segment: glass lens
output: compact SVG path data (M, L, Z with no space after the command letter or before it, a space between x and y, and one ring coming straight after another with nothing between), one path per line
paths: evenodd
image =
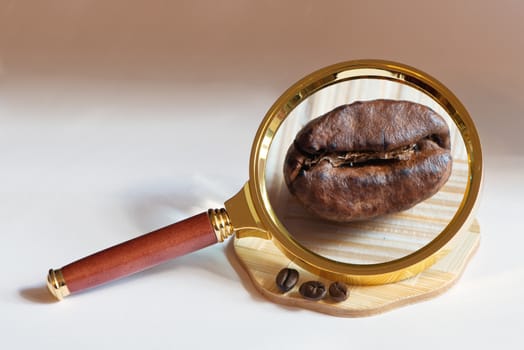
M375 78L360 78L336 83L314 93L293 109L282 123L272 140L267 159L265 178L268 197L274 213L296 242L314 253L333 260L356 264L376 264L398 259L414 252L427 244L440 234L458 210L466 189L468 174L467 155L463 139L454 122L442 107L428 95L410 86L394 81ZM341 106L360 101L372 101L379 99L409 101L428 107L442 117L449 128L451 147L452 164L449 178L437 193L407 209L370 218L358 218L345 223L321 217L311 208L312 203L306 203L290 192L284 176L284 167L288 151L301 129L309 122ZM360 173L371 178L370 188L375 186L373 198L379 203L388 201L394 204L397 198L389 196L388 182L372 176L375 167L406 161L421 146L413 144L388 152L369 152L365 150L349 154L335 153L337 167L362 167L369 170ZM322 190L330 200L347 201L348 206L356 206L357 198L341 198L342 193L327 187ZM309 171L312 166L328 161L324 155L307 161L301 171ZM401 133L410 133L409 128L403 128L401 119L396 119L395 128ZM382 129L370 124L367 128L375 128L372 133L384 133L383 129L393 127L386 124ZM323 186L322 181L310 180L309 187L316 189ZM328 181L338 181L342 178L330 178L331 172L322 176ZM407 164L402 176L413 176ZM403 191L402 187L393 190L401 198ZM365 185L359 191L366 191ZM364 202L357 205L368 205ZM364 138L367 131L362 133Z

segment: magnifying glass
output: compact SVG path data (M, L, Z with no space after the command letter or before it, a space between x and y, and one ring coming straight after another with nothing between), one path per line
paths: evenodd
M457 234L471 225L482 179L482 158L480 141L472 119L462 104L444 85L420 70L398 63L379 60L358 60L345 62L323 68L303 78L281 95L267 113L256 134L251 152L248 181L236 195L225 202L225 209L213 209L86 257L58 269L50 269L47 280L49 289L57 299L137 272L182 255L224 240L234 234L238 240L249 237L270 240L289 259L311 273L329 279L357 285L379 285L407 279L427 269L446 254L446 248ZM429 147L442 147L449 156L445 165L440 157L428 165L426 173L417 175L408 162ZM351 181L322 171L311 178L312 167L334 165L337 173L356 172L362 183L349 197L340 190L340 182ZM399 137L416 135L427 122L427 112L435 116L440 131L423 136L423 140L400 145L400 150L394 147ZM381 150L356 149L350 150L339 149L349 132L362 144L369 138L382 139ZM341 112L358 115L360 123L352 121L342 124L317 122ZM431 173L445 173L441 182L427 195L423 183L430 181ZM387 181L387 176L376 169L396 169L396 182ZM304 147L305 138L308 144L299 161L292 157L294 147ZM308 179L308 186L293 188L293 181L301 176ZM334 205L335 201L349 207L358 207L356 218L345 212L347 208ZM408 189L421 201L402 203ZM419 175L425 177L410 187L404 184ZM311 149L321 144L314 153Z

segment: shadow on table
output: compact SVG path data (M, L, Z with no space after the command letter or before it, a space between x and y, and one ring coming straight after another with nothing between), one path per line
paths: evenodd
M42 285L37 287L26 287L19 290L18 293L22 298L26 300L34 303L47 304L58 302L58 300L53 297L50 293L45 285Z

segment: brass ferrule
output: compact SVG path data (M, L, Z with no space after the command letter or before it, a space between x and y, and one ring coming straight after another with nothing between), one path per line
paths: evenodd
M47 286L52 295L57 299L60 300L69 295L70 293L60 269L54 270L50 268L47 278Z
M208 209L208 215L217 238L217 242L223 242L225 239L234 234L234 229L232 225L228 214L225 209L221 208L222 209Z

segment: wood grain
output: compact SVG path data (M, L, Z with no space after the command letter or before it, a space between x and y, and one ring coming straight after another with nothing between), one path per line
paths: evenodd
M302 268L288 259L271 241L257 238L250 238L234 239L234 251L257 289L270 300L280 304L302 308L341 317L357 317L368 316L380 313L409 304L435 297L450 288L459 278L479 245L480 237L480 229L476 220L470 228L459 233L450 244L448 254L429 269L410 279L390 284L374 286L350 286L350 296L346 301L339 303L332 302L327 298L317 302L305 300L298 292L298 285L308 280L321 280L327 285L332 282L319 277ZM280 292L275 283L275 278L278 272L285 267L293 268L299 271L300 279L296 287L289 292L284 294Z

